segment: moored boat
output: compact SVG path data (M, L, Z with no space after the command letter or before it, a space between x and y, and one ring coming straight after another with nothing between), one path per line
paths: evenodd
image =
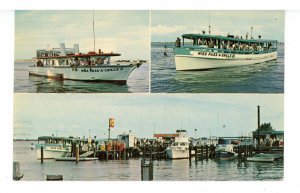
M37 159L41 159L41 149L43 146L43 158L46 159L52 159L64 157L71 153L71 146L73 139L73 138L60 137L52 136L40 136L42 137L38 137L38 142L36 145L36 147Z
M180 71L189 70L204 70L228 67L241 66L259 63L273 60L277 59L277 40L263 40L260 35L258 39L243 39L237 36L235 37L230 35L226 36L205 34L183 34L182 37L183 42L182 47L179 37L177 40L174 49L175 60L176 70Z
M165 150L167 154L167 156L171 159L182 159L189 158L189 138L187 135L187 134L186 130L177 130L176 132L179 134L178 137L175 137L175 141Z
M223 139L219 139L219 143L216 145L215 154L217 159L224 160L231 160L235 158L236 156L236 154L233 149L233 144L231 144L231 140Z

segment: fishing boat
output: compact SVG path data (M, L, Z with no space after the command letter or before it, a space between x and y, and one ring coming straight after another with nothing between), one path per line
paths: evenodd
M177 38L173 52L174 52L176 69L178 71L201 70L205 70L229 67L249 65L265 62L277 59L277 40L262 40L260 35L258 39L249 38L243 39L242 37L230 35L225 36L206 34L203 31L203 34L182 34L182 46L180 38Z
M43 158L46 159L52 159L64 157L68 156L71 152L71 147L72 141L75 139L71 138L62 137L52 136L41 136L39 137L38 138L38 142L36 145L36 147L37 159L41 159L41 149L43 146Z
M236 154L233 149L233 144L231 144L231 140L221 138L216 146L215 153L217 159L224 160L231 160L235 158L236 156Z
M167 156L171 159L182 159L189 158L189 138L187 135L187 134L186 130L178 130L175 132L179 134L178 137L175 137L175 141L165 150L167 154Z
M86 81L111 82L119 84L126 84L128 78L132 71L142 65L143 61L139 60L118 60L114 63L111 62L111 57L120 56L121 54L112 52L108 53L103 52L99 48L98 53L94 52L89 52L85 54L79 52L79 44L74 44L74 48L65 48L65 44L61 42L60 48L46 49L37 50L36 64L29 66L29 75L34 76L39 76L61 80L73 80Z

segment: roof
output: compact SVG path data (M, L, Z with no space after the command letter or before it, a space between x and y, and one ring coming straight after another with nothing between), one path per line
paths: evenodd
M224 36L218 35L202 34L183 34L182 37L185 38L189 39L196 38L209 38L218 39L234 41L251 42L261 42L259 43L268 42L277 42L277 40L273 40L259 39L241 39L235 38Z
M82 139L71 137L66 137L52 136L41 136L37 138L39 139L37 140L46 140L50 139L59 140L67 140L80 141L84 141L88 139Z
M271 131L260 131L260 133L259 131L260 135L273 134L277 134L284 135L284 131L278 131L275 130ZM251 132L254 134L258 134L258 132L256 129L255 131Z
M105 56L103 57L114 56L121 56L121 54L117 53L113 53L113 52L111 53L103 53L99 54L95 53L81 54L69 54L65 56L49 56L41 57L37 57L37 59L43 59L60 58L83 58L94 57L98 57Z

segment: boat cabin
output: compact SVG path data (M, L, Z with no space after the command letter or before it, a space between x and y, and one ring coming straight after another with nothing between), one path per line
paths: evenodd
M195 49L195 50L199 49L216 52L230 53L251 54L256 54L272 52L277 50L277 40L262 40L260 35L258 39L242 39L242 37L236 36L235 37L230 35L226 36L217 35L199 34L182 34L182 47L185 48Z
M121 54L110 52L112 53L105 53L101 51L101 49L98 50L98 53L94 52L89 52L85 54L79 52L79 45L77 44L74 45L74 48L65 48L63 42L60 46L60 48L46 49L37 50L36 55L37 62L36 66L58 66L56 67L63 66L89 66L108 65L111 63L110 58L113 56L121 56Z

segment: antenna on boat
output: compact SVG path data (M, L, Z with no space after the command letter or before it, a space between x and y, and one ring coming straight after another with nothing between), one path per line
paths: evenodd
M253 27L251 27L251 39L253 39L252 33L253 29Z
M209 36L211 33L211 27L210 14L210 10L209 12Z
M94 44L94 53L95 51L95 35L94 22L94 9L93 11L93 30Z

